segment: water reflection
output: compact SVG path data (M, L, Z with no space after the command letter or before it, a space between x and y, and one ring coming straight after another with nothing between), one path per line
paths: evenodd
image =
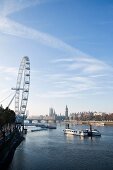
M65 134L66 140L69 141L73 141L75 137L74 135L69 134Z
M80 140L86 140L94 142L96 142L100 141L101 137L102 136L85 136L87 137L80 136Z

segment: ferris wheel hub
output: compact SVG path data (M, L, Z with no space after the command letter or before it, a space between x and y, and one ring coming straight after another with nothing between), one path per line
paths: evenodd
M13 90L23 90L23 88L10 88Z

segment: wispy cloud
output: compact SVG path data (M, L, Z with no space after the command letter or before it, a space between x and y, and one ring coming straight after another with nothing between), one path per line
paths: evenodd
M33 39L39 42L40 43L44 44L53 48L56 48L61 50L68 51L75 54L76 55L81 56L79 55L86 56L88 55L86 54L72 46L55 37L49 34L42 32L41 31L26 27L26 26L16 22L9 19L9 14L11 14L15 12L19 11L23 9L31 6L32 5L40 4L41 3L46 1L42 0L23 0L17 1L13 0L9 1L8 0L4 0L2 6L3 8L0 13L0 31L3 33L15 36L26 38Z
M67 97L68 98L72 97L76 97L79 95L77 94L71 93L71 91L66 91L68 90L64 91L66 90L62 91L64 90L60 91L56 90L58 91L52 91L45 93L39 94L36 96L43 98L63 98Z
M83 75L75 75L68 74L64 73L66 74L50 74L43 76L43 78L47 87L48 87L47 91L44 91L44 95L43 92L40 94L40 97L52 98L52 97L56 98L60 97L64 98L73 97L79 97L85 94L90 94L90 95L103 93L105 89L113 87L112 86L113 82L109 81L111 82L106 81L108 82L105 84L105 80L102 79L101 76L103 77L101 74L99 78L96 74L93 78L93 76ZM51 87L52 85L52 90L50 87L49 89L49 85Z
M41 3L45 1L43 0L33 0L35 1L29 0L23 0L19 1L11 0L12 1L5 0L3 3L3 8L0 13L0 31L3 33L15 36L31 39L33 39L39 42L40 43L44 44L51 47L65 50L74 51L76 50L76 53L80 53L78 52L80 51L67 44L61 40L60 40L55 37L43 32L30 28L27 27L23 25L11 20L8 18L9 14L11 14L15 12L19 11L23 9L31 6L32 5L40 4Z
M5 73L13 75L17 75L18 71L19 70L15 67L10 67L4 66L0 66L0 72L1 74Z
M78 54L80 53L79 50L77 50L69 45L58 39L46 33L30 28L29 28L25 26L15 22L7 18L0 17L0 31L3 33L11 35L20 37L29 39L33 39L42 44L44 44L51 47L59 49L68 51L75 52Z
M57 71L57 67L61 67L60 68L59 74L48 73L48 75L43 75L43 77L45 76L45 81L53 85L53 90L48 89L49 91L46 96L55 97L70 97L77 96L81 91L96 90L96 91L102 89L103 85L105 82L102 75L108 75L109 72L111 75L113 68L108 65L104 62L88 55L66 43L63 41L49 34L40 31L35 29L26 27L26 26L16 22L9 19L9 15L15 12L19 11L32 5L35 5L42 2L41 0L22 0L18 1L12 0L11 1L5 0L3 4L3 10L1 10L0 15L0 31L3 33L14 36L31 39L35 40L40 43L50 47L59 49L60 50L64 50L65 52L69 52L70 56L62 58L59 57L57 60L52 60L51 62L55 64L56 69ZM3 70L8 73L12 73L17 74L17 71L13 68L4 68L0 68L3 72ZM107 76L106 76L106 81L107 79L108 81ZM72 55L74 57L69 57ZM42 95L43 97L46 95Z
M15 12L17 12L24 9L34 5L39 4L45 1L43 0L9 0L11 1L7 0L2 0L4 1L0 0L2 1L0 15L4 17L6 17Z
M79 56L71 58L67 57L69 58L62 58L54 60L52 60L52 63L58 63L70 70L79 70L81 73L81 71L85 73L98 73L103 71L104 72L108 72L108 71L110 72L111 71L112 73L113 69L113 68L107 64L102 61L99 60L92 57L86 57L80 56L78 57Z
M2 3L2 8L0 14L0 31L3 33L15 36L26 38L33 39L39 42L40 43L44 44L53 48L56 48L61 50L68 51L72 53L77 56L81 57L91 57L81 51L57 38L49 34L42 32L41 31L26 27L26 26L11 20L7 17L9 17L9 14L11 14L15 12L20 11L25 8L27 8L31 6L40 4L41 3L46 1L44 0L21 0L17 1L13 0L4 0Z
M54 73L45 74L43 77L46 82L46 85L49 84L47 85L51 84L52 85L52 89L49 89L48 87L48 92L40 96L45 97L65 97L63 98L72 97L79 97L83 94L85 96L84 94L97 95L95 94L99 95L102 94L110 89L113 89L112 85L113 83L112 79L111 79L113 72L112 67L101 61L91 57L90 58L86 57L69 57L65 58L60 58L52 60L51 61L52 65L53 63L56 70L60 70L58 74Z
M90 56L77 49L57 38L49 34L42 32L41 31L26 27L26 26L16 22L9 19L9 15L18 11L20 11L31 6L41 4L39 3L47 2L44 0L18 0L20 1L12 0L3 0L1 4L0 17L0 31L6 34L13 35L13 36L17 36L25 38L33 39L36 40L41 43L47 45L51 47L60 49L72 52L78 57L82 59L82 63L84 59L84 62L95 62L93 58L91 59L90 60ZM72 59L67 59L68 61ZM93 70L95 69L94 67ZM85 58L86 57L88 58ZM99 60L98 61L99 63Z

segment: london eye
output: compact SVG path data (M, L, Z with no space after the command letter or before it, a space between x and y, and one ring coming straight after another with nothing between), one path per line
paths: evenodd
M23 117L24 119L26 115L26 109L28 101L29 92L30 80L30 62L29 57L25 56L26 57L23 57L21 62L20 65L17 78L16 88L12 88L12 90L15 90L15 113L17 117L17 121L23 121Z

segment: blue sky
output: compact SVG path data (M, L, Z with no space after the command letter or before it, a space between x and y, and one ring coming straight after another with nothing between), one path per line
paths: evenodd
M28 108L30 115L48 114L49 110L49 107L54 107L57 113L64 113L66 103L69 108L69 112L86 111L100 111L113 112L113 76L113 32L113 0L32 0L1 0L0 3L0 81L0 86L1 90L0 95L1 100L8 96L11 92L11 87L15 87L19 65L23 56L29 56L31 64L31 81ZM10 100L10 98L2 104L6 107ZM13 108L14 104L10 106Z

